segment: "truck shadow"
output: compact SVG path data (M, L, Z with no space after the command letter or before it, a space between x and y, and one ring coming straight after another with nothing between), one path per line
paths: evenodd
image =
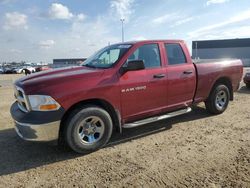
M174 124L182 122L186 122L204 118L208 117L209 115L205 109L197 106L195 106L190 113L182 115L168 119L148 124L133 128L129 129L123 129L122 135L120 134L114 134L111 139L111 141L107 146L107 147L112 146L136 139L160 132L165 131L171 129Z
M51 143L37 143L27 142L20 139L16 134L14 129L6 129L0 131L0 176L14 173L30 169L57 162L71 159L84 156L71 151L59 149L56 145L52 145ZM208 117L209 115L204 108L198 107L194 107L193 111L188 114L182 115L171 119L165 120L135 128L129 129L124 129L122 134L115 133L112 137L110 143L105 147L112 147L116 145L143 137L153 134L171 129L174 124L181 122L186 122L199 119Z
M244 94L250 94L250 88L245 87L247 86L242 86L237 92L241 94L243 93Z

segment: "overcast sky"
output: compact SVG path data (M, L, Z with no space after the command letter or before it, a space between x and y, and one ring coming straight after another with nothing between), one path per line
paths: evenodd
M236 38L246 38L250 37L250 0L150 0L67 0L55 1L47 0L0 0L0 62L5 61L19 61L24 60L30 62L38 62L43 61L51 63L53 58L76 58L87 57L100 48L112 43L121 42L121 23L120 18L125 18L125 41L149 39L184 39L191 48L191 40L221 39Z

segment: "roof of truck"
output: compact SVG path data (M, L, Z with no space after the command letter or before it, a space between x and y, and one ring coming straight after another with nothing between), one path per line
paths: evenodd
M164 39L158 39L156 40L145 40L133 41L129 41L117 43L115 44L129 44L144 43L156 43L160 42L173 43L179 42L180 43L185 41L181 40L174 40L170 39L172 40Z

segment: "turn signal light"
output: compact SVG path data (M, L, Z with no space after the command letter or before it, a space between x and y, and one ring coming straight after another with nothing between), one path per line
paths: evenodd
M40 105L40 110L56 110L57 109L57 105L55 104L47 104L45 105Z

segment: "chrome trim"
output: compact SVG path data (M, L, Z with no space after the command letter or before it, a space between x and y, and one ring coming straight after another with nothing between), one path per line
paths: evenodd
M17 100L23 102L25 102L25 99L19 95L18 97L17 95Z
M17 104L20 110L26 113L28 112L23 106L18 103L20 102L17 102Z
M153 117L149 118L134 122L125 124L124 123L123 128L131 128L139 126L150 123L165 119L166 119L180 115L185 114L192 111L192 110L189 106L188 108L179 110L174 112L168 113L164 115L158 116Z
M45 124L35 124L23 123L16 121L15 122L15 129L19 137L20 137L25 140L30 141L50 141L57 140L59 135L60 121L57 121Z
M21 88L15 85L14 88L15 86L15 98L16 98L18 102L18 106L20 109L22 111L27 113L28 111L32 111L31 110L28 98L25 94L24 90ZM24 106L20 104L20 102L23 103L21 102L25 103L25 108ZM19 95L19 92L21 92L23 96L23 97Z
M105 129L104 123L102 119L100 117L96 116L89 116L80 122L78 128L78 135L80 140L83 145L92 145L100 140L103 136Z
M215 104L217 108L217 109L222 110L225 106L227 103L228 96L227 95L225 91L222 90L218 92L216 96Z

